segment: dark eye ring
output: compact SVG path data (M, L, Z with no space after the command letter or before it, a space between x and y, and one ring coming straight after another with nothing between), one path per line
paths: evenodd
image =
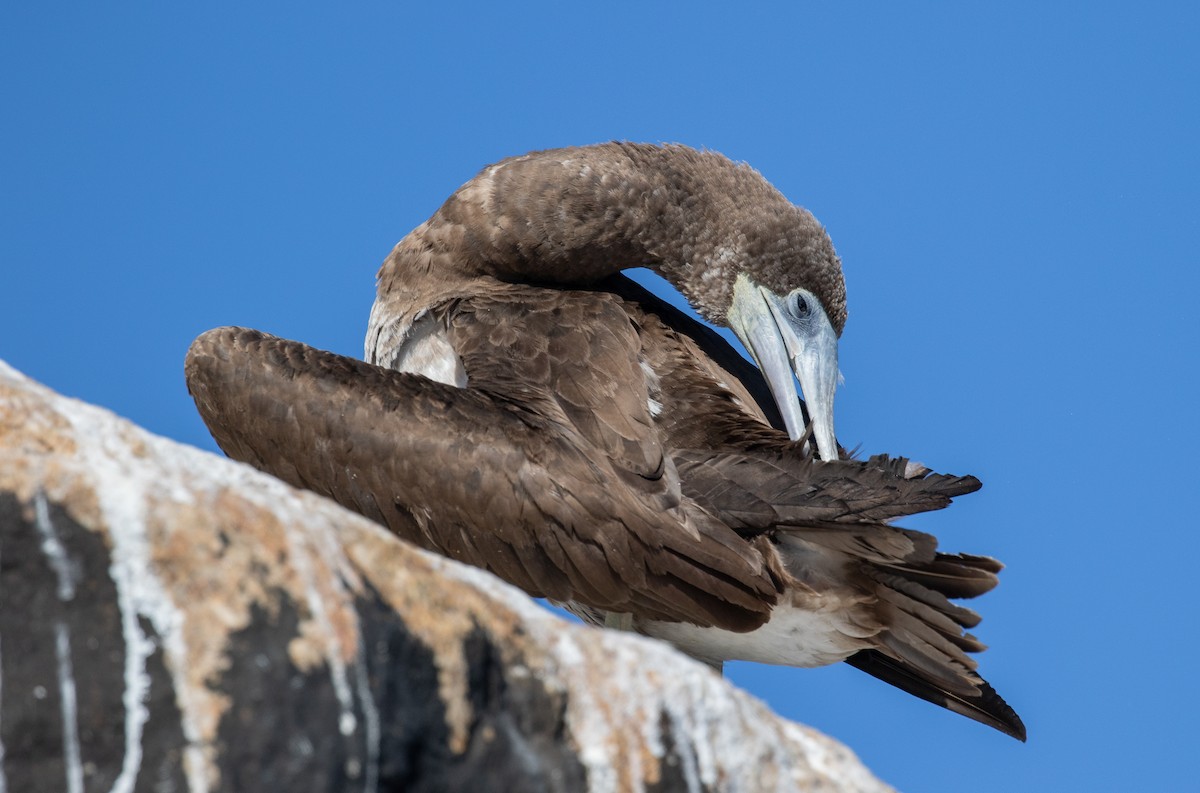
M806 317L809 313L809 307L808 302L803 295L796 293L792 296L793 305L792 308L794 316L801 317Z

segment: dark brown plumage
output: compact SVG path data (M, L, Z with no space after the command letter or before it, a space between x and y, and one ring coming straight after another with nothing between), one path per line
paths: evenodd
M886 520L939 507L980 486L975 478L935 475L902 459L816 461L804 437L789 438L761 375L714 335L615 273L625 266L649 265L667 277L712 321L725 322L746 274L772 295L806 289L837 334L847 316L840 264L823 228L747 167L682 147L611 144L525 155L487 168L397 246L381 270L364 363L249 330L224 327L199 337L188 354L187 383L206 422L227 454L343 503L425 547L493 571L532 594L571 604L587 615L628 614L636 630L671 641L710 663L735 658L809 666L845 659L894 685L1023 739L1021 721L974 671L979 642L964 633L979 617L947 598L972 597L994 587L999 565L988 558L940 554L932 537L886 524Z

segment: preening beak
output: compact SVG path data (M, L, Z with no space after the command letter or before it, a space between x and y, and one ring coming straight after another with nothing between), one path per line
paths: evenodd
M793 372L799 381L813 425L813 432L821 460L835 460L839 458L833 423L833 404L838 379L837 336L820 303L809 293L799 291L805 312L798 314L785 298L751 282L745 275L739 275L734 287L733 300L727 315L729 325L750 352L765 376L790 437L795 441L805 433L805 423L793 382Z

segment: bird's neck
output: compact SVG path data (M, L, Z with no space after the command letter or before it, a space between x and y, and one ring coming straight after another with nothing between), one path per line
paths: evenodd
M481 277L503 281L566 286L591 284L627 268L647 267L674 284L705 317L718 321L729 300L732 280L721 278L720 264L735 257L736 235L722 233L731 226L713 210L716 197L694 159L720 157L694 151L630 144L606 145L549 151L512 158L489 167L459 189L442 207L398 244L379 272L379 300L400 304L429 301L432 292L454 291Z

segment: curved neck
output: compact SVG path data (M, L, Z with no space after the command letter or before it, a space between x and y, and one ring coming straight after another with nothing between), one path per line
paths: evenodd
M756 281L786 294L799 273L830 270L841 287L840 265L824 231L809 213L793 205L755 171L717 154L674 145L610 143L530 153L489 166L453 194L436 213L399 243L379 271L378 295L372 319L409 317L449 296L466 293L472 280L485 277L511 282L583 286L630 267L648 266L674 285L706 320L723 324L737 273L752 263Z
M449 279L485 275L508 281L585 285L634 265L651 267L680 287L684 285L670 275L686 258L687 220L681 208L692 188L669 170L661 148L623 144L606 144L600 146L555 150L514 157L486 168L455 192L431 218L401 241L380 271L380 294L390 287L392 278L435 276Z

